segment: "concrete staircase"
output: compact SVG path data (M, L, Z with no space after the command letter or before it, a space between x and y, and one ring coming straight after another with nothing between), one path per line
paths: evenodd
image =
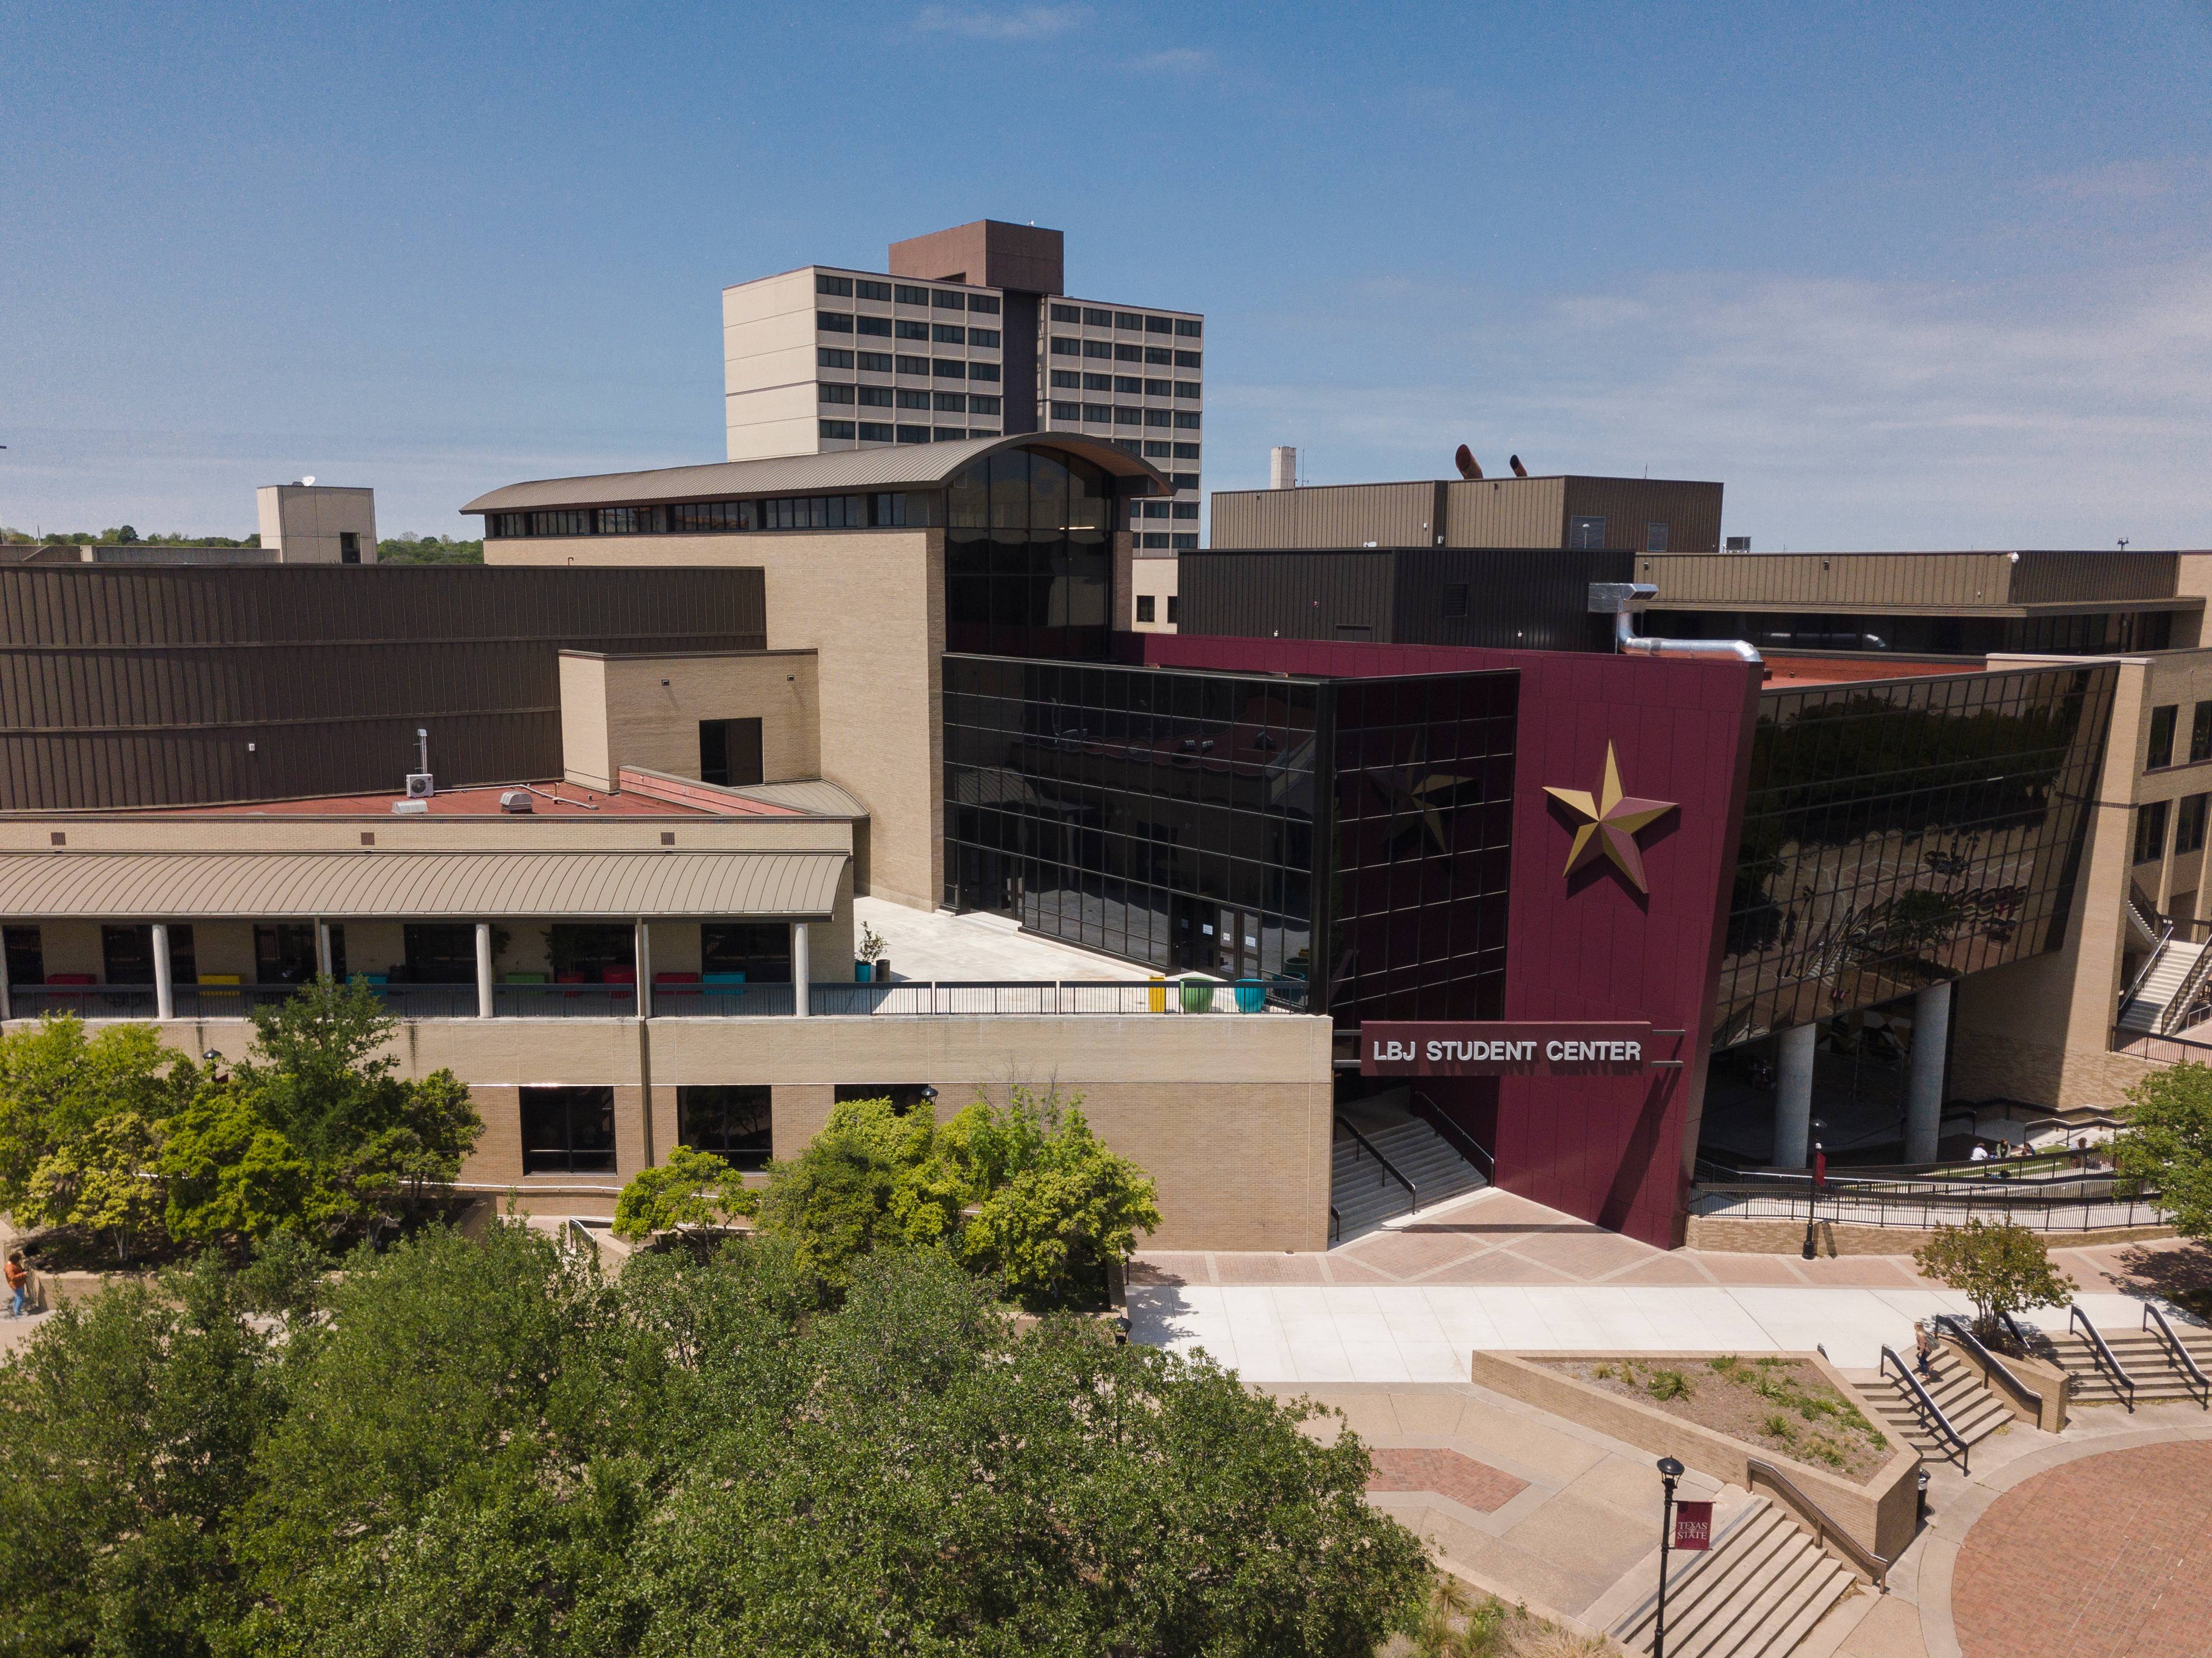
M1858 1576L1823 1550L1782 1506L1754 1495L1731 1516L1712 1549L1701 1554L1671 1555L1665 1631L1668 1658L1783 1658L1795 1651L1838 1603L1863 1585ZM1655 1594L1613 1624L1607 1632L1634 1654L1652 1652L1657 1617Z
M2176 938L2168 942L2147 979L2120 1011L2118 1023L2123 1029L2141 1033L2158 1031L2166 1010L2209 945L2188 943Z
M2135 1383L2134 1403L2182 1400L2203 1402L2204 1393L2172 1358L2170 1349L2154 1331L2100 1328L2115 1359ZM2061 1365L2069 1376L2069 1398L2075 1406L2124 1404L2126 1397L2097 1360L2089 1340L2077 1327L2046 1333L2052 1350L2044 1355ZM2201 1370L2212 1376L2212 1333L2176 1323L2176 1333Z
M1976 1372L1940 1345L1930 1357L1935 1378L1920 1377L1921 1383L1969 1448L2015 1418ZM1909 1392L1892 1370L1885 1369L1877 1376L1859 1380L1860 1391L1883 1418L1886 1424L1929 1461L1948 1461L1956 1454L1953 1447L1931 1430ZM1910 1349L1901 1352L1908 1365L1915 1362Z
M1415 1186L1422 1211L1483 1187L1488 1182L1426 1121L1409 1117L1384 1127L1360 1127L1370 1143ZM1340 1126L1334 1143L1331 1201L1340 1218L1339 1242L1347 1241L1413 1209L1413 1200L1403 1186L1390 1177L1368 1152Z

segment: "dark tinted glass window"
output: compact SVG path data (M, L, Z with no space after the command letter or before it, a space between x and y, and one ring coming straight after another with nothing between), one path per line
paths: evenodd
M2178 709L2174 704L2154 708L2151 713L2146 765L2148 769L2162 768L2172 763Z
M610 1086L556 1086L520 1089L524 1173L613 1173L616 1169L613 1089Z
M9 983L33 987L45 983L45 972L41 931L37 926L9 926L4 929L5 961Z
M2171 806L2169 802L2159 801L2139 806L2136 811L2136 829L2134 861L2138 864L2154 862L2163 859Z
M711 720L699 722L701 780L706 783L728 786L743 786L763 782L762 721L759 718Z
M152 985L155 980L151 925L107 926L101 927L103 978L110 984ZM193 985L198 979L193 932L190 924L170 924L167 928L172 984Z
M752 1170L765 1167L772 1149L772 1094L769 1086L682 1085L678 1088L678 1143L720 1157L739 1169Z
M787 923L726 922L702 925L702 969L708 973L744 973L747 982L787 983L791 981L790 929Z
M2192 763L2212 757L2212 701L2197 702L2194 708L2189 757Z
M2178 855L2200 851L2205 845L2208 804L2212 804L2212 796L2200 793L2185 798L2180 804L2176 826L2174 852Z
M407 924L404 929L404 969L407 981L421 984L473 984L476 979L475 930L471 923L453 924Z

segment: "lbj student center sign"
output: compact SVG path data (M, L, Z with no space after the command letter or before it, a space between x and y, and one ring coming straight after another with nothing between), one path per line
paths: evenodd
M1647 1023L1464 1023L1369 1022L1361 1027L1360 1072L1371 1076L1479 1077L1632 1075L1649 1068L1652 1027Z

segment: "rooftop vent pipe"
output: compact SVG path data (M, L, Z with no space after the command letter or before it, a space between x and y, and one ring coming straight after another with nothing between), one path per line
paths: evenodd
M1620 653L1729 659L1754 664L1764 660L1757 649L1746 641L1658 639L1637 635L1631 604L1656 598L1657 587L1650 583L1589 583L1588 608L1590 613L1613 615L1615 648Z
M1509 465L1513 474L1516 478L1526 479L1530 475L1516 453L1509 456Z
M1467 444L1462 443L1457 448L1455 457L1455 464L1462 478L1470 481L1481 481L1484 476L1481 467Z

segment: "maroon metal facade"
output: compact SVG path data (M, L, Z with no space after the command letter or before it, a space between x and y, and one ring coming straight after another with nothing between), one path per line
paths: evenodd
M1655 1029L1655 1052L1685 1064L1639 1075L1433 1080L1433 1096L1492 1149L1501 1187L1663 1248L1680 1242L1685 1188L1697 1138L1724 921L1734 873L1761 671L1753 665L1607 655L1158 635L1125 636L1147 664L1355 677L1512 667L1522 673L1504 1017L1511 1022L1647 1022ZM1641 895L1603 863L1565 876L1572 826L1544 788L1597 789L1611 744L1627 793L1679 805L1639 837L1650 891Z

